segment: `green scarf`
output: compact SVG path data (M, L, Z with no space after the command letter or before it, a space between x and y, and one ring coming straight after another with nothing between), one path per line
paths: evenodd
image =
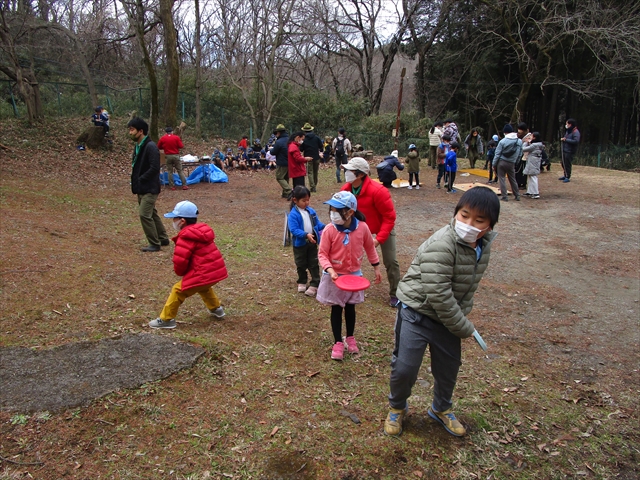
M136 161L137 161L140 150L142 146L148 138L147 134L146 136L144 136L140 143L136 143L135 146L134 155L132 161L132 167L135 166Z

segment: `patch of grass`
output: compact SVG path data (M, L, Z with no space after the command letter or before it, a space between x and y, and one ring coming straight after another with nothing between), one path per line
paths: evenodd
M10 421L12 425L26 425L29 419L29 415L21 414L16 414L12 416Z

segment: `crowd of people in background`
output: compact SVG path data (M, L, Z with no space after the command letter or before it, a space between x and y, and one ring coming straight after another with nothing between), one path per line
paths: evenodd
M457 123L451 118L442 121L435 121L428 134L427 166L437 170L435 188L440 189L444 185L447 193L456 193L455 184L460 156L465 155L471 170L475 169L478 162L484 161L483 169L488 171L488 185L497 184L501 200L508 201L508 193L517 201L521 200L520 190L526 189L525 197L540 199L538 176L545 170L551 169L546 147L538 131L530 131L526 123L518 122L516 131L510 123L504 126L501 137L495 133L485 144L480 127L473 127L462 141ZM257 137L251 142L246 134L238 141L235 151L232 147L214 148L210 158L214 165L224 172L275 172L275 177L281 188L281 198L291 199L292 187L308 184L310 192L317 192L319 168L335 165L336 183L342 183L342 171L351 158L363 150L360 145L353 145L343 127L338 128L335 136L320 137L315 131L315 127L307 122L291 136L283 124L278 124L265 144ZM420 190L420 152L413 142L409 147L403 164L398 151L394 150L376 165L377 180L389 188L398 178L396 171L403 171L407 165L409 190ZM184 147L179 136L173 134L172 127L166 127L166 134L158 143L158 148L164 150L169 178L169 188L174 190L173 171L177 172L184 190L188 189L181 166L180 151ZM571 182L573 157L580 141L580 133L574 118L566 121L561 143L561 164L564 174L558 179L565 183ZM109 114L102 106L97 106L91 120L93 124L104 129L105 135L109 134Z

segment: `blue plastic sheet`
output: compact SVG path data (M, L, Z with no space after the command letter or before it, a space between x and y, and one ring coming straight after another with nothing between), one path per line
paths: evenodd
M228 176L221 170L213 164L204 164L206 165L201 165L195 168L191 174L186 179L187 186L202 182L209 183L228 183ZM163 185L168 185L168 173L163 171L160 175L160 180ZM177 173L173 173L174 185L183 186Z

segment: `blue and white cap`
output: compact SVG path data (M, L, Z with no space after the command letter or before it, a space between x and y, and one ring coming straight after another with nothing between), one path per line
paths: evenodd
M198 210L195 204L189 201L182 201L177 203L173 211L165 214L164 215L165 218L197 218Z
M492 138L493 141L498 142L499 140L499 136L496 134L494 134Z
M416 149L416 145L414 144L410 144L408 148L409 150Z
M353 210L357 210L357 202L356 197L351 193L346 191L342 191L334 194L331 199L323 203L338 209L347 208Z

